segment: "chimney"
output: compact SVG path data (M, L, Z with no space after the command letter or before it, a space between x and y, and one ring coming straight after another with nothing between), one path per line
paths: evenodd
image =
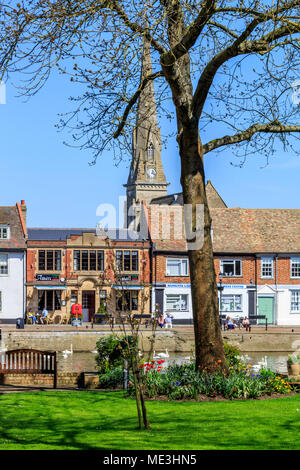
M27 208L25 204L25 201L23 200L21 200L21 209L25 225L26 227L26 222Z

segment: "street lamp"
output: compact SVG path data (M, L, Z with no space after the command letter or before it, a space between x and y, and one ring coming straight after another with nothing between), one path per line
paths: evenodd
M220 287L219 285L218 289L220 292L219 308L220 322L222 322L222 292L224 288L222 285L223 273L220 272L219 275L219 279Z

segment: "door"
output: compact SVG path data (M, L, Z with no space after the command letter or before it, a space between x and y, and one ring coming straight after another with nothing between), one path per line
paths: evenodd
M268 324L273 324L274 322L274 297L270 296L259 296L258 299L258 315L263 315L266 317ZM258 323L260 324L264 324L265 323L265 319L258 319Z
M95 312L95 291L83 291L82 294L82 298L83 314L84 316L83 321L88 321L90 322L94 320Z

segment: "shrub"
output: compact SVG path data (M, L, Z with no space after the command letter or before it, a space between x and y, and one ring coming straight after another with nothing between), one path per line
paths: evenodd
M240 360L240 351L236 347L231 345L226 342L224 342L224 349L225 355L227 362L228 366L233 366L238 364Z
M99 384L100 388L118 388L122 387L123 383L123 368L122 366L118 366L100 375Z
M97 354L95 358L98 367L99 373L104 373L111 369L112 369L121 365L128 354L128 344L133 346L136 341L133 336L122 336L120 337L112 333L111 335L100 338L96 344Z

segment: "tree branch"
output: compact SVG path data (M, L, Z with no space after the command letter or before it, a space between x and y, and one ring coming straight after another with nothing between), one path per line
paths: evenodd
M248 141L257 133L283 133L300 132L300 125L292 126L286 126L278 121L274 121L273 123L265 124L255 124L251 126L246 130L242 132L236 134L232 136L227 135L221 138L212 140L204 145L203 146L203 155L223 146L235 144L248 140Z
M124 112L120 123L116 131L113 135L114 138L118 138L122 132L123 129L126 124L127 118L129 114L130 111L137 101L142 91L145 87L149 81L152 81L157 78L163 76L163 72L161 71L149 75L145 77L143 81L141 83L138 89L129 101L126 107Z

